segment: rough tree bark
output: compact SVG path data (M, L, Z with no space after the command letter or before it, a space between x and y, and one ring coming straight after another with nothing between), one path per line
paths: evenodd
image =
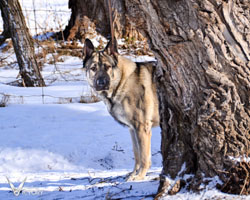
M7 39L11 37L8 23L6 22L8 21L3 21L3 31L0 36L0 45L2 45L5 41ZM6 13L7 14L3 9L2 2L0 2L0 7L2 19L7 19Z
M237 164L234 158L242 158L250 156L250 27L250 2L245 0L195 0L154 0L150 1L130 0L112 2L115 9L119 4L123 4L123 18L127 18L134 27L142 33L148 40L149 45L158 60L158 67L156 71L156 77L159 98L162 135L162 142L161 147L163 159L163 168L159 192L162 196L169 186L164 177L169 174L173 179L191 173L195 174L194 183L204 175L210 177L218 175L224 183L231 183L233 178L229 172L234 171L235 181L236 193L246 193L250 191L249 180L250 163ZM106 21L102 16L94 15L89 18L98 26ZM100 1L91 0L86 4L82 3L82 7L86 6L90 12L97 10L88 8L89 4L101 4Z
M91 38L91 32L96 30L100 33L107 38L110 38L110 29L107 0L69 0L69 7L72 11L71 17L67 26L63 32L64 39L68 40L79 39L84 41L85 37ZM125 3L124 1L111 0L113 10L114 22L115 34L116 38L132 38L137 40L141 40L145 39L143 35L130 23L130 21L125 14L126 10Z
M22 10L18 0L0 0L0 6L2 15L4 23L4 30L2 34L4 40L8 37L11 37L20 70L20 74L22 78L24 86L28 87L41 86L46 86L41 75L35 58L33 41L31 37L28 29L26 25L25 19L22 13Z

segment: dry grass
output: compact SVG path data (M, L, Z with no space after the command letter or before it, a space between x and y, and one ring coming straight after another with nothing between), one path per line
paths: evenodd
M92 93L89 95L81 96L80 98L80 102L78 103L94 103L99 102L102 100L100 98Z

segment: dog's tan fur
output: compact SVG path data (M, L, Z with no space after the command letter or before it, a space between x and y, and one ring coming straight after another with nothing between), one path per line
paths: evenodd
M108 51L108 47L103 52L95 52L92 45L87 41L85 44L85 56L84 63L86 70L87 79L90 85L102 99L106 105L109 112L118 122L128 127L130 130L132 140L135 159L135 164L134 169L128 177L128 181L136 180L140 180L144 178L151 164L151 128L154 126L158 126L159 122L158 103L156 92L156 87L153 78L154 62L144 63L136 63L126 58L110 52ZM107 88L97 90L96 82L97 76L102 76L109 80Z

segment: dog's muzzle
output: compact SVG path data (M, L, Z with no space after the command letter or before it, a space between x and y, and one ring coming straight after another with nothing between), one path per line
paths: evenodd
M96 91L108 90L109 88L110 81L108 77L100 77L96 79L95 83L95 87Z

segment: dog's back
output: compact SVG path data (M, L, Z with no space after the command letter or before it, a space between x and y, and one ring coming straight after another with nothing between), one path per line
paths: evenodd
M158 126L159 122L158 103L158 99L156 93L156 86L153 79L153 74L155 67L155 62L150 62L138 63L140 62L135 63L126 58L119 56L118 61L118 67L122 72L122 76L120 82L112 99L113 103L118 105L111 110L111 115L121 123L126 125L130 127L138 127L139 124L152 123L152 126ZM126 114L126 124L124 122L124 118ZM122 118L123 120L118 120Z

